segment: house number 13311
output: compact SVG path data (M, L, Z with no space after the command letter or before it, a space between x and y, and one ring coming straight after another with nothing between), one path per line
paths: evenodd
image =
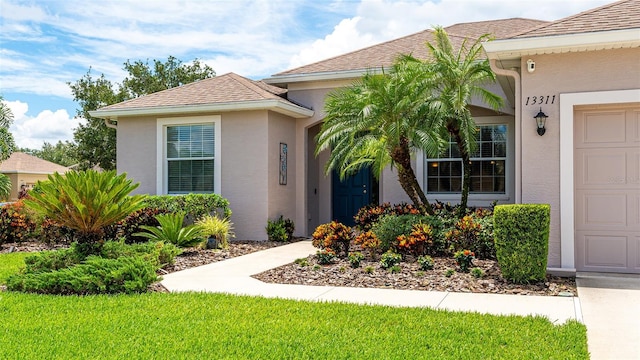
M556 97L556 95L549 95L543 96L545 95L541 96L531 96L526 98L526 104L524 105L539 105L554 104Z

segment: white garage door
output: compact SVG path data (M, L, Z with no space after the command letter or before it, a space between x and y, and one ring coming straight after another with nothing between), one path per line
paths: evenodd
M575 129L574 142L575 170L575 219L576 267L578 271L591 271L633 273L640 273L640 104L635 106L611 108L601 106L597 108L580 110L574 113Z

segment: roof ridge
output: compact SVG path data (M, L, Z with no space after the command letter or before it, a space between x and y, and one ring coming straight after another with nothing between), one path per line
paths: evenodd
M403 36L378 43L362 48L357 49L349 52L337 55L307 64L303 65L290 69L274 74L274 76L283 75L290 72L318 63L327 61L348 55L357 53L368 49L386 44L393 42L413 36L427 32L434 32L430 29L427 29L420 31Z
M263 88L255 83L255 81L244 77L240 75L231 72L224 75L229 75L233 80L247 89L253 92L257 95L262 97L266 99L269 97L265 96L264 92L266 92L277 97L278 95Z
M579 13L568 16L530 29L525 30L521 32L512 34L505 38L506 39L512 38L527 34L541 29L568 21L572 20L579 17L599 11L608 8L619 5L623 3L628 2L639 1L637 0L621 0L614 2L610 3L594 8L583 11Z

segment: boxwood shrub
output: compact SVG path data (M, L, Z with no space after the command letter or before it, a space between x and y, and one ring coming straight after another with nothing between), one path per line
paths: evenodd
M550 219L550 206L546 204L511 204L496 206L494 210L494 236L498 263L503 275L507 280L517 283L526 283L545 279L547 262Z
M185 221L186 224L190 224L199 218L207 214L216 215L220 217L228 218L232 215L228 200L217 194L188 194L184 195L153 195L145 198L145 207L165 210L172 213L179 212L183 212L187 214Z

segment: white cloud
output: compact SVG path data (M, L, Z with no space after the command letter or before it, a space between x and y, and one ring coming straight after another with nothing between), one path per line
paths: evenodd
M415 1L375 0L364 0L359 4L355 16L341 21L329 35L308 45L291 57L289 67L295 67L318 61L344 53L427 29L435 25L447 26L458 23L518 17L552 21L609 3L612 0L564 0L560 2L556 0L538 0L534 3L522 0L467 0Z
M5 101L5 103L11 110L14 116L14 122L10 130L18 147L34 148L37 149L41 148L44 142L48 142L54 144L60 141L73 140L73 129L77 127L85 119L71 118L66 110L62 109L54 111L48 110L44 110L34 117L27 115L28 109L28 104L20 101Z

